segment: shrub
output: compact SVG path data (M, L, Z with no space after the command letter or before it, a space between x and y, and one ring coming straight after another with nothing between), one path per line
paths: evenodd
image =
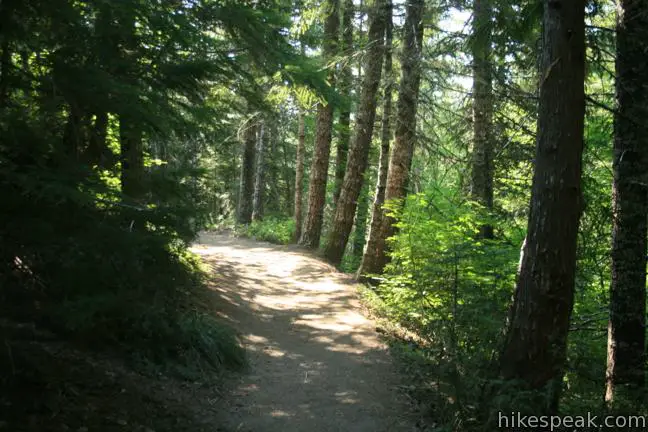
M194 233L183 217L183 207L160 209L148 207L136 208L122 204L117 193L86 174L82 177L45 170L35 169L24 173L5 171L0 174L0 185L6 193L0 208L0 235L3 239L0 261L0 301L3 315L24 322L34 321L62 335L92 348L114 350L149 363L187 370L221 369L242 364L242 352L233 334L221 323L207 316L207 309L201 299L207 293L197 259L187 251L187 246Z
M476 417L483 386L491 375L493 356L497 350L516 271L521 235L512 241L504 239L484 241L477 238L478 228L487 220L470 202L454 202L436 193L409 195L402 212L396 214L399 230L397 235L391 239L391 262L387 267L381 283L375 290L365 290L365 298L377 313L398 324L413 338L395 340L392 348L413 379L412 395L428 406L434 418L448 430L470 430L470 424Z
M261 221L253 221L249 226L240 227L238 232L242 235L264 241L277 244L288 244L292 242L295 231L295 223L293 219L287 218L268 217Z

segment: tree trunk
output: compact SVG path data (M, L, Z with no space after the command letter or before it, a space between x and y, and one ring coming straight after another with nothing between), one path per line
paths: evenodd
M472 47L473 63L473 128L474 136L472 157L471 198L490 212L493 206L493 174L492 123L492 89L491 66L492 13L491 0L474 0ZM491 225L485 224L480 227L479 237L488 239L493 238L493 229Z
M258 131L256 153L255 182L254 186L252 220L255 221L259 221L263 219L263 204L265 184L264 177L264 171L265 167L264 162L265 144L270 131L266 131L266 127L264 122L261 122Z
M264 174L268 195L266 196L265 203L269 208L264 208L264 211L270 210L275 213L282 213L284 210L281 204L283 198L282 194L285 188L280 187L281 180L283 172L279 169L279 161L277 160L279 153L278 140L276 136L271 134L271 138L266 146L266 151L265 158L266 162L265 175Z
M294 203L293 179L295 178L295 173L290 166L290 159L288 151L288 145L287 140L283 139L283 137L279 136L276 128L273 128L270 132L273 143L276 143L278 139L282 144L283 164L282 174L285 185L284 190L285 202L284 206L279 205L279 211L284 214L288 214L288 217L293 217Z
M296 155L296 164L294 209L295 227L295 243L300 239L302 231L303 217L303 188L304 166L305 138L305 118L303 110L301 108L299 112L298 141Z
M648 3L636 0L621 0L617 21L617 39L616 80L618 107L615 120L613 204L612 275L610 293L610 317L608 331L608 359L606 377L606 401L612 402L616 394L625 386L631 392L627 396L635 400L645 383L645 356L646 272L648 197L647 177L648 169L648 128L645 123L648 116L648 65L645 58L648 47Z
M96 44L102 48L97 50L97 66L109 75L117 75L122 72L112 59L123 57L119 47L121 43L116 36L122 33L116 29L114 10L109 5L103 4L99 6L94 24L94 39ZM107 143L109 122L109 114L114 113L102 107L95 107L95 118L94 123L91 127L88 147L86 153L86 159L90 165L96 165L101 169L109 169L114 167L118 159L109 148Z
M299 243L302 245L312 249L317 249L319 245L323 220L323 216L326 196L326 185L328 172L331 137L331 132L333 120L333 110L330 104L326 106L318 103L317 110L316 135L316 143L314 151L309 182L307 211L302 233Z
M11 56L11 50L9 44L8 35L0 35L2 39L0 58L0 110L4 109L7 105L9 92L9 83L12 65Z
M424 0L408 0L406 7L406 17L404 29L404 38L401 59L402 76L399 89L398 112L396 120L395 141L389 165L385 194L385 201L400 200L405 197L409 173L411 166L415 143L416 121L421 73L421 53L422 49ZM374 248L366 248L358 275L381 273L388 260L386 245L386 239L395 233L394 219L386 215L386 211L382 209L382 216L374 238Z
M367 52L361 98L356 123L354 140L348 155L347 167L339 199L335 211L324 255L332 263L338 266L341 262L353 224L353 220L358 204L358 199L363 183L374 128L377 100L376 96L380 82L384 52L384 37L388 10L386 0L375 0L369 12L370 22L368 34L369 47Z
M351 136L350 129L351 107L352 68L351 57L353 50L353 30L354 6L352 0L344 0L343 24L344 28L342 38L342 54L346 57L340 71L340 94L345 99L339 117L339 129L336 157L335 184L333 199L334 208L336 206L340 193L346 169L347 155Z
M582 211L581 172L583 146L585 45L584 40L584 0L557 1L545 0L542 63L536 154L527 234L504 346L500 360L500 372L503 379L517 381L523 389L548 391L537 393L538 399L533 404L539 413L554 412L557 408L564 367L570 318L573 304L577 236L580 216Z
M144 156L143 131L141 125L141 120L133 115L132 106L122 106L119 111L121 172L122 195L138 204L144 197L145 190L144 183ZM137 19L133 11L125 10L119 20L121 33L120 40L116 47L119 53L121 66L114 72L131 85L136 85L139 79L139 73L137 65L137 60L134 56L139 46L139 41L136 33Z
M384 202L386 184L388 172L390 146L392 135L391 127L392 105L392 96L394 84L394 79L392 71L392 47L393 33L392 12L393 6L390 0L388 2L389 12L387 18L385 35L386 47L384 65L384 94L381 131L381 143L379 160L378 175L373 206L368 238L366 244L366 248L370 250L374 248L377 240L377 236L382 220L382 206ZM357 253L363 253L361 250Z
M359 197L358 205L354 225L355 227L353 235L352 248L352 255L358 259L361 259L365 242L367 230L367 218L370 206L370 201L368 196L368 182L364 181Z
M254 192L255 179L254 172L255 153L257 138L257 124L252 119L243 133L243 151L241 165L239 196L237 216L237 222L240 224L249 224L252 219L252 199Z
M100 168L104 169L111 166L111 159L112 154L110 150L107 146L108 118L107 112L101 111L95 115L95 119L91 129L87 151L86 159L90 165L96 165Z
M10 83L13 65L12 58L12 49L10 39L15 38L15 34L14 26L16 25L13 21L15 20L13 11L15 7L15 2L0 1L0 90L0 110L3 110L8 105L10 93Z
M321 233L326 194L326 186L328 174L333 118L333 107L330 102L325 105L321 103L317 105L316 140L311 169L309 186L307 211L302 234L298 243L312 249L318 249ZM337 54L337 35L339 27L339 0L326 0L325 5L328 14L325 24L325 39L323 49L324 60L329 61ZM329 70L328 80L333 87L335 80L334 69Z
M143 199L145 193L144 180L143 138L142 132L138 125L127 116L123 114L120 118L120 142L121 164L121 179L122 193L125 197L127 201L138 203Z
M76 102L71 102L69 105L69 112L63 135L63 154L68 158L77 160L84 146L83 131L83 116Z

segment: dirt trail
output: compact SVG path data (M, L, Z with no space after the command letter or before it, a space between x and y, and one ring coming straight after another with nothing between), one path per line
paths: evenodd
M232 382L223 407L222 431L280 432L298 431L311 432L394 432L415 430L406 405L397 391L398 380L385 347L378 338L373 323L363 316L350 279L326 264L298 250L219 234L203 234L193 250L212 266L214 277L213 287L224 301L219 313L239 331L249 353L250 370Z

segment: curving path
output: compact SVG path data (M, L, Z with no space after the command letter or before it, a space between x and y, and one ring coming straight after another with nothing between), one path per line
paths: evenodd
M363 316L351 280L316 258L295 248L278 246L219 234L205 233L193 248L212 267L213 277L212 287L222 300L218 313L238 330L249 354L250 369L231 381L225 400L221 431L268 432L394 432L415 430L407 405L397 389L398 379L385 346L380 340L371 321Z

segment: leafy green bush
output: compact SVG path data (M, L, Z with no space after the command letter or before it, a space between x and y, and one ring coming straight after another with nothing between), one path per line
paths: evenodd
M450 430L455 430L461 424L465 429L476 417L483 386L491 375L493 357L497 350L514 282L522 234L509 228L506 233L499 233L498 240L478 240L479 226L488 220L470 202L455 202L437 193L409 195L402 212L397 213L399 232L391 241L392 259L377 289L365 291L365 297L379 314L397 323L411 334L415 335L415 339L394 343L394 350L413 377L413 396L425 402L434 413L434 418Z
M342 263L340 265L340 271L347 273L355 273L358 269L361 263L362 258L363 257L353 253L345 253L343 257Z
M363 297L370 308L389 322L398 324L405 332L394 331L393 350L412 379L411 394L429 408L431 417L441 426L438 430L491 430L483 427L499 406L523 408L529 400L543 395L530 392L521 394L513 383L498 382L496 369L507 309L514 289L520 250L524 231L510 222L491 221L496 228L496 240L479 240L476 235L479 226L488 220L474 204L446 198L438 190L409 196L402 210L390 203L400 231L390 240L392 258L378 288L363 289ZM604 411L601 398L605 385L607 310L606 306L609 283L609 207L600 204L585 212L581 224L575 301L560 412L565 415L580 415L584 412ZM590 202L602 202L609 195L608 184L588 182L584 191ZM498 388L497 397L490 398L489 388Z
M293 241L295 230L295 223L293 219L289 218L268 217L261 221L253 221L250 225L246 226L240 227L238 233L245 236L277 244L288 244Z

